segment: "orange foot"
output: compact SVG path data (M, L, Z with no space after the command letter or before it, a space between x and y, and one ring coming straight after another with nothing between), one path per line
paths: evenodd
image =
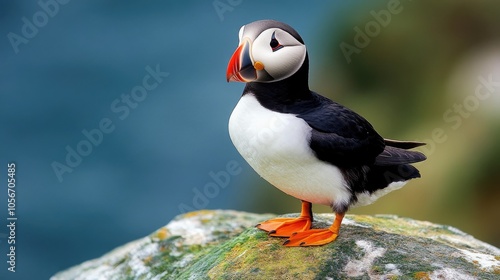
M269 232L269 235L277 237L289 237L295 233L301 232L310 229L311 225L311 220L307 217L300 217L296 218L279 218L273 219L263 222L256 227L260 229Z
M289 237L289 239L285 241L284 245L288 247L299 246L313 246L324 245L333 241L337 238L342 220L344 216L343 212L342 214L336 214L335 220L331 227L327 229L314 229L296 233Z
M296 218L277 218L266 221L261 223L257 225L257 228L269 232L270 236L283 237L289 237L295 233L305 231L310 229L312 224L312 218L311 203L302 201L302 209L300 217Z

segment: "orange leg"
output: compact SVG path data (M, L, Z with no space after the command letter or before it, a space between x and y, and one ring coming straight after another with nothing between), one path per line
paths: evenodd
M329 243L333 241L337 238L342 221L345 213L336 213L335 219L331 227L327 229L314 229L308 230L294 234L286 241L285 241L284 245L291 247L294 246L312 246L323 245Z
M292 234L308 230L311 228L313 218L312 213L312 205L310 202L302 201L302 207L300 217L296 218L277 218L266 221L261 223L257 225L257 228L269 232L270 236L285 237L290 237Z

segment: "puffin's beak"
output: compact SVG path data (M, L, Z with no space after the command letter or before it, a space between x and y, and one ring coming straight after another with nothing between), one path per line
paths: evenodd
M257 75L256 70L253 65L252 60L250 56L250 52L251 44L249 40L244 40L238 47L230 59L228 65L226 75L227 81L248 82L253 81L257 79Z

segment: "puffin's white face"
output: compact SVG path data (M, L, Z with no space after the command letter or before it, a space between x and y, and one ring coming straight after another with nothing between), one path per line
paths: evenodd
M229 62L227 70L227 81L252 82L252 81L263 82L272 82L282 80L289 77L299 70L305 60L306 54L306 46L289 33L280 28L273 27L266 29L258 34L251 28L247 29L248 25L244 25L239 32L239 45Z

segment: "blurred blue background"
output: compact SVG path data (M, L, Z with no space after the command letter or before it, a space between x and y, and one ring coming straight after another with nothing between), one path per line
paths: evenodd
M388 1L369 2L351 1L291 3L284 1L99 1L39 1L3 1L0 10L0 66L0 226L0 279L46 279L58 271L99 256L118 246L151 233L185 210L222 208L259 212L299 212L299 202L270 187L255 174L234 149L227 132L228 118L243 89L243 84L225 82L226 64L237 45L240 26L258 19L272 18L291 24L306 41L310 57L311 88L345 104L362 114L386 137L433 142L432 150L427 146L428 161L419 165L423 178L369 206L351 213L388 213L453 225L495 245L500 245L497 219L499 212L498 141L500 137L498 86L490 99L468 111L456 130L442 115L473 92L479 74L500 82L498 39L499 24L493 11L499 7L493 2L479 6L462 1L426 5L403 1L386 26L375 29L369 43L347 59L340 46L343 41L355 47L356 25L362 29L374 19L371 12L386 9ZM6 178L8 161L17 165L16 273L7 272L7 189ZM87 139L82 131L96 131L103 119L109 119L114 130L105 134L81 161L58 175L54 170L54 162L66 165L67 149L77 150L79 144ZM154 88L131 106L121 96L131 94L149 72L146 67L169 73ZM210 175L228 172L228 168L238 170L214 196L204 199L196 198L196 193L217 180ZM433 137L435 128L444 131L447 139L437 143ZM129 114L117 113L112 104L127 107ZM330 211L325 207L315 207L316 211ZM461 116L453 110L449 117Z

